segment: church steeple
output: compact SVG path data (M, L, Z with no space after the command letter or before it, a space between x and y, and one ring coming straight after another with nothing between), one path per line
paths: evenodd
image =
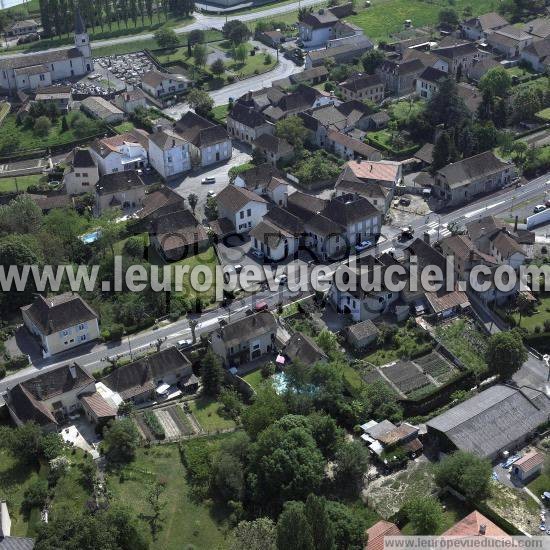
M76 35L81 34L85 34L86 32L86 26L83 18L81 14L79 6L77 4L75 12L75 19L74 32Z
M92 54L91 51L90 38L86 30L86 25L82 16L78 5L75 6L75 18L74 41L76 47L84 59L83 61L86 72L89 72L93 70Z

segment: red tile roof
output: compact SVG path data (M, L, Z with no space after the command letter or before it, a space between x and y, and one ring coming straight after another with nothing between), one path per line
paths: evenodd
M359 162L355 161L349 161L347 164L355 176L361 179L370 179L393 182L396 181L399 171L399 164L394 162L384 161L377 162L363 161Z
M531 451L514 463L514 467L519 467L522 471L527 472L531 471L534 468L544 463L544 456L540 453L536 451Z
M401 533L398 527L393 523L381 520L368 529L367 530L368 540L364 550L384 550L384 536L400 536Z
M477 511L471 513L442 534L442 536L448 536L463 537L476 536L501 537L509 538L509 535L494 523ZM484 525L484 533L479 532L483 530Z

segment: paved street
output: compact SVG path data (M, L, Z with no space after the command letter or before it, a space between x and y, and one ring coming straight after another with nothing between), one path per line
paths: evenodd
M158 338L168 337L165 345L174 344L177 340L189 337L190 332L187 318L156 329L151 329L129 337L120 342L111 342L104 344L91 344L52 358L40 361L35 365L4 379L0 383L0 391L34 375L39 370L49 369L76 360L90 373L107 365L101 360L107 356L128 353L131 347L133 352L151 348ZM507 210L512 197L523 200L536 197L545 187L550 175L548 173L531 181L518 189L508 189L451 212L446 212L436 216L436 228L423 218L418 220L414 226L416 235L421 237L424 231L446 230L448 222L459 219L470 221L486 215L496 215ZM292 301L300 297L300 293L292 293L287 289L276 286L272 289L259 292L248 298L234 302L229 309L222 307L201 315L197 333L210 332L217 327L219 318L234 319L244 315L246 310L259 300L266 300L271 309L275 307L283 297L285 301ZM518 374L518 380L548 390L544 368L540 361L530 358ZM394 237L385 241L380 245L363 253L365 255L381 253L390 249L402 247ZM336 263L327 267L327 273L333 273L340 263Z
M304 7L319 4L319 0L303 0L281 6L268 7L264 10L247 13L233 14L228 14L227 17L223 16L217 16L205 15L198 13L194 13L195 21L189 24L174 28L174 31L178 34L185 33L197 29L205 30L212 29L221 29L227 20L253 21L286 13L290 11L297 10L299 6ZM94 40L91 42L92 48L121 44L153 38L153 33L138 34L103 40ZM30 54L23 52L12 52L10 56L25 56ZM43 51L52 51L66 48L66 45Z

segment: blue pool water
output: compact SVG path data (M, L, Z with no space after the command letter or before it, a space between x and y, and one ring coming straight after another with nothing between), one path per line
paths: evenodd
M82 235L80 238L81 241L86 244L91 244L98 240L101 235L101 231L100 230L96 230L96 231Z

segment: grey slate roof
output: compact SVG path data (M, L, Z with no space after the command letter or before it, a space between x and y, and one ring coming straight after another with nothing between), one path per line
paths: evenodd
M241 188L230 184L223 189L217 196L216 199L219 204L232 211L236 212L245 206L250 202L266 203L267 201L259 195L245 188Z
M103 195L115 193L145 186L143 182L136 171L124 171L122 172L118 172L102 175L96 185L96 193L99 195Z
M498 173L507 167L507 164L496 157L492 151L482 153L448 165L438 171L439 175L443 176L446 182L451 188L460 186L468 183L477 178L487 175Z
M88 148L78 148L74 150L73 161L73 166L76 168L82 168L95 167L96 165L90 152Z
M0 58L0 70L14 69L33 66L45 64L50 64L54 62L83 57L81 53L76 47L59 50L54 50L28 55L12 57L7 56Z
M297 361L305 365L311 365L327 359L326 355L320 347L308 336L299 332L293 334L283 350L284 354L288 356L291 361Z
M213 123L189 110L175 125L176 132L189 142L199 148L210 146L221 142L229 140L228 132L223 126Z
M277 324L276 320L272 313L268 311L263 311L250 315L244 318L228 324L220 328L219 332L223 341L228 346L242 341L251 339L269 332L275 332Z
M186 373L190 375L192 371L191 365L188 359L176 347L170 347L155 353L141 358L128 364L119 367L101 380L106 386L120 394L123 399L128 399L145 392L154 389L155 382L160 379L181 369L185 369Z
M69 292L45 298L40 294L33 303L21 308L31 319L36 326L46 335L55 333L67 328L98 318L97 314L79 295Z
M525 389L516 389L499 383L427 422L427 427L444 433L458 449L474 453L482 457L493 457L499 452L533 431L541 424L547 421L550 415L550 399L544 394L535 390Z

